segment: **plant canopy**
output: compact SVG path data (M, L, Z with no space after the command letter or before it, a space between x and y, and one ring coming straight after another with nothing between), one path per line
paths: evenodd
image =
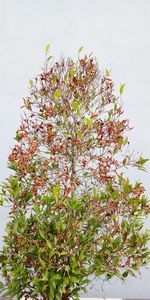
M82 55L83 46L79 48L77 61L62 57L56 62L52 60L52 56L48 56L50 45L45 47L46 61L41 73L29 82L29 96L24 99L24 112L20 126L16 133L16 142L8 158L8 167L12 170L11 174L2 185L0 202L2 206L6 203L10 205L10 214L6 229L3 248L0 253L0 268L2 276L5 282L0 282L1 294L12 297L16 296L18 300L23 296L27 299L58 300L79 299L79 292L82 290L86 291L86 286L91 282L90 275L109 281L114 275L124 282L128 275L135 276L140 267L147 264L150 257L147 243L150 239L148 230L144 229L144 221L150 210L149 201L146 196L144 187L140 180L132 183L127 173L130 168L145 170L146 159L129 151L129 144L127 133L130 129L129 120L123 117L122 95L125 84L121 85L118 95L115 94L114 84L109 71L101 70L97 59L92 55Z

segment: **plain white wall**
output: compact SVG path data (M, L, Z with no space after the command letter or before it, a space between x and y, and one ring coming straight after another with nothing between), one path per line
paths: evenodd
M52 45L51 53L57 58L61 53L75 57L80 46L84 45L85 52L89 52L93 51L98 58L102 67L107 67L112 69L112 75L118 89L121 83L125 81L126 85L124 96L124 103L125 113L134 129L130 135L131 145L136 151L143 152L143 156L150 157L150 144L149 140L150 120L150 32L150 0L144 0L142 1L134 0L30 0L22 1L18 0L0 0L0 180L4 180L9 173L7 169L7 157L11 147L14 143L13 138L19 125L20 117L20 110L19 108L22 104L22 97L27 95L28 91L28 80L34 75L39 73L44 59L44 53L43 49L46 43L50 41ZM142 278L130 279L127 285L123 286L116 280L104 285L105 296L110 297L139 298L141 297L146 298L150 297L150 287L149 282L150 270L142 270ZM141 173L131 175L140 178L144 183L147 190L147 194L150 195L149 174ZM8 212L7 208L0 210L1 225L0 226L1 236L4 232L4 227L7 220ZM103 296L100 290L101 281L97 281L95 287L86 296ZM148 227L150 222L147 222Z

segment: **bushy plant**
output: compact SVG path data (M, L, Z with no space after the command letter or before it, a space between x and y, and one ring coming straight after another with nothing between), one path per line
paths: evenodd
M10 214L6 229L3 248L0 254L0 267L5 283L1 283L2 293L7 296L16 296L19 300L23 295L25 298L59 300L78 299L80 290L86 291L86 287L91 281L90 275L108 280L115 276L124 281L129 274L135 276L140 267L146 265L149 260L149 251L147 245L149 234L143 227L143 223L150 210L149 202L145 194L145 190L140 180L131 184L126 170L133 167L145 170L146 159L129 151L129 144L127 133L130 128L128 119L124 118L121 97L124 87L123 83L120 88L120 93L115 94L113 81L108 70L104 71L100 70L97 59L92 54L81 56L82 46L79 50L77 61L61 58L56 62L51 62L52 57L48 56L49 44L46 48L46 62L41 74L30 81L30 94L24 101L25 112L20 127L16 133L16 143L8 158L8 166L13 172L2 185L1 198L1 205L8 202L10 206Z

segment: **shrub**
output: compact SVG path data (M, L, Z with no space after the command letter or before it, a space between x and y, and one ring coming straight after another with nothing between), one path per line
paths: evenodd
M143 227L143 223L150 210L149 202L145 194L145 189L140 181L131 183L127 174L128 169L134 167L144 171L147 159L129 151L129 144L127 133L130 129L128 118L124 118L121 97L124 87L123 83L120 88L120 94L116 96L114 90L114 85L108 70L105 72L100 70L97 59L90 55L81 56L82 46L79 50L77 61L62 58L57 62L51 63L52 56L48 56L49 44L46 49L46 62L41 74L30 81L30 94L24 101L25 112L20 127L16 133L16 143L8 158L8 166L13 172L2 185L1 198L1 205L8 202L10 206L10 216L6 227L7 233L4 239L4 245L0 255L0 269L6 284L1 283L2 294L20 299L23 295L25 298L59 300L78 299L80 290L86 291L86 286L91 282L90 275L108 280L115 276L123 282L128 275L135 276L140 267L146 265L149 260L149 251L147 245L149 234Z

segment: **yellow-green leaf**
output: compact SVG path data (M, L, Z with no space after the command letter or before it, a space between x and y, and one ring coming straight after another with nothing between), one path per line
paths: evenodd
M4 285L0 280L0 288L1 290L4 286Z
M47 61L51 60L53 57L54 56L48 56Z
M53 249L53 244L48 240L46 241L49 248L52 249Z
M78 50L78 54L81 53L84 47L82 45Z
M42 238L45 239L45 233L41 230L39 230L39 233Z
M81 139L82 139L82 133L83 132L79 131L77 133L78 138Z
M34 210L36 213L40 213L41 212L40 208L38 204L34 204Z
M126 84L124 82L122 85L121 83L120 90L120 94L122 94L124 90L124 88Z
M30 78L29 83L30 87L32 87L33 86L33 82Z
M74 66L73 66L70 71L71 78L73 78L75 74L75 70Z
M39 259L41 264L45 269L46 265L44 259L43 261L39 256Z
M73 100L72 105L73 109L76 110L78 106L77 102L74 102Z
M81 103L81 102L80 98L77 102L73 101L72 104L73 109L76 111Z
M20 135L18 130L16 132L16 136L15 138L19 143L20 139Z
M44 281L48 281L49 273L47 270L43 275L42 281L43 280Z
M59 90L55 90L54 95L53 93L55 100L58 100L60 98L60 94Z
M92 125L92 119L85 118L86 123L91 127Z
M57 194L58 196L61 190L61 187L59 186L54 186L53 189L53 194L57 196Z
M106 71L106 76L109 76L110 75L110 71L106 68L105 73Z
M50 44L49 42L45 47L45 53L47 54L49 50L51 45Z

